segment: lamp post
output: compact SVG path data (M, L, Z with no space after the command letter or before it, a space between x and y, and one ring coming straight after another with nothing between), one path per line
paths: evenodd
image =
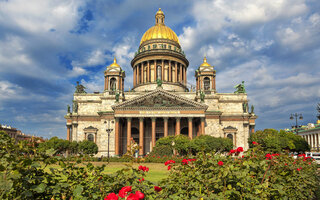
M293 120L295 117L296 121L296 123L295 130L297 135L298 133L298 117L301 121L303 118L302 114L294 113L295 114L291 114L290 119L291 120Z
M107 149L108 153L108 163L109 161L109 156L110 158L109 152L110 148L109 150L110 138L110 133L114 130L110 128L110 120L112 124L113 123L115 122L109 119L108 122L108 129L107 127L106 131L108 135L108 147L107 145L108 151ZM106 124L107 122L108 121L103 122Z

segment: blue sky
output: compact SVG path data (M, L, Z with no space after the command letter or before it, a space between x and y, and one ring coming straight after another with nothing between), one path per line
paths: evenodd
M195 83L194 71L202 62L203 56L206 55L209 63L215 66L217 73L217 91L223 93L235 91L233 87L244 79L250 103L255 105L255 111L258 116L256 129L273 128L279 129L289 127L295 123L289 119L291 113L303 113L304 119L298 123L315 123L317 113L315 108L320 99L320 0L236 0L162 1L144 0L102 1L66 0L0 0L0 123L16 127L26 133L47 137L57 136L66 138L65 116L67 107L71 103L76 81L79 81L88 88L88 92L103 91L103 72L107 65L111 64L114 55L126 73L125 88L132 88L132 73L130 62L138 46L143 33L155 23L154 16L160 6L166 15L165 24L175 31L190 63L188 70L188 82Z

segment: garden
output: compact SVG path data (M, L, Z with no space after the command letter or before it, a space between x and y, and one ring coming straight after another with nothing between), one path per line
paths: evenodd
M154 149L149 155L143 158L135 158L130 155L126 155L120 158L113 158L109 160L94 158L89 155L96 152L94 145L90 144L73 144L73 152L69 145L58 145L57 138L40 145L33 142L23 142L17 143L4 132L0 132L0 199L49 199L56 200L65 199L70 200L85 199L126 200L153 199L254 199L319 199L319 180L318 167L311 157L307 157L303 152L308 150L308 145L296 135L270 129L258 131L249 138L250 149L244 152L242 147L232 148L232 142L227 139L208 136L201 136L191 140L184 136L162 138L158 140ZM288 152L301 152L296 160ZM68 151L68 157L60 156ZM170 144L175 141L175 150Z

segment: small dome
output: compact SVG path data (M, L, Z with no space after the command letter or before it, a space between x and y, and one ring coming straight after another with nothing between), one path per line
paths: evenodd
M155 16L156 20L156 24L145 32L141 40L140 45L144 42L149 40L156 39L166 39L171 40L178 43L180 46L179 40L175 32L170 29L169 27L165 26L164 21L165 16L162 10L159 7L159 9Z
M118 63L117 65L116 58L114 58L114 62L110 65L108 66L111 67L120 67L120 65Z
M212 66L208 63L207 62L206 55L203 60L203 62L200 66L200 67L207 66Z

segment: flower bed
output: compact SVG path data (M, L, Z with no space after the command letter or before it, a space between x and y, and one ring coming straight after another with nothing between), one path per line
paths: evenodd
M79 159L77 163L64 162L60 157L52 156L54 152L48 151L44 154L38 152L30 146L16 145L7 135L0 133L0 199L50 199L54 200L65 199L72 200L83 199L168 199L311 199L319 197L315 193L319 188L319 179L316 162L302 154L296 160L284 153L274 153L264 152L258 144L253 148L244 153L242 148L231 150L228 155L224 155L212 153L200 153L194 157L186 157L179 160L168 159L162 163L167 166L169 171L168 177L160 181L157 185L145 179L146 175L152 169L142 165L136 168L129 165L113 174L107 174L103 173L105 166L95 166L89 163L84 167ZM46 165L59 164L60 168L50 168L50 173L44 170Z

